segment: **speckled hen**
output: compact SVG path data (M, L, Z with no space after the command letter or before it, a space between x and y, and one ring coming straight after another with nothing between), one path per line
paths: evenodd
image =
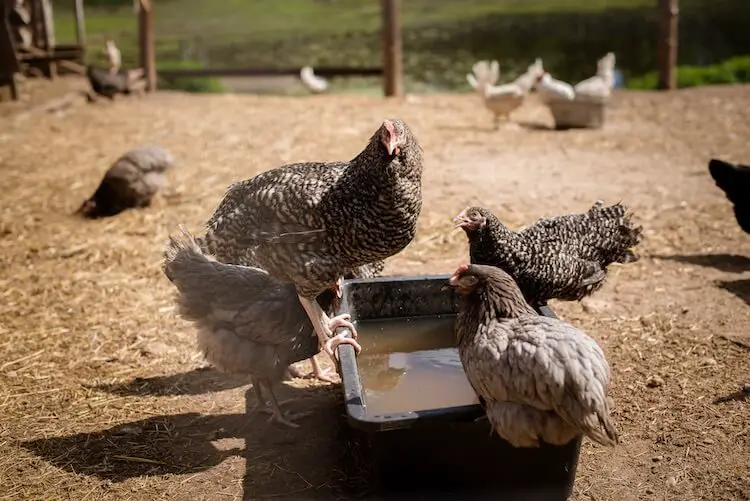
M515 447L537 447L543 442L554 445L564 445L582 433L601 445L615 445L619 439L610 417L607 396L610 380L609 366L601 349L593 339L574 327L557 319L538 315L526 302L518 286L508 274L495 266L461 265L448 281L462 296L455 327L459 353L468 381L483 403L488 418L496 433Z
M545 304L550 299L574 301L579 300L593 293L603 285L609 264L636 262L640 257L632 250L642 239L642 228L633 224L627 208L620 203L605 207L602 202L597 202L587 212L542 219L520 231L510 231L490 210L480 207L467 207L454 220L465 232L469 240L471 264L498 266L511 275L530 304Z
M176 300L182 317L193 322L197 329L198 344L206 359L221 371L250 376L259 405L267 410L262 388L266 390L270 398L272 417L282 424L297 426L281 411L273 387L281 381L289 364L313 357L319 350L319 344L309 318L299 302L293 285L280 282L259 268L217 262L203 253L197 240L184 230L181 238L171 237L165 252L164 273L177 288ZM329 312L335 295L330 290L318 298L322 309Z
M139 208L148 206L159 189L167 185L166 171L174 162L174 157L164 148L154 145L149 145L130 150L115 161L113 165L109 168L93 195L83 203L76 213L89 218L95 218L113 216L129 208Z
M422 152L417 140L403 121L395 119L384 121L362 152L348 162L311 162L286 165L263 173L249 180L232 185L208 222L205 240L211 253L223 262L238 262L252 255L260 267L279 280L294 284L302 304L310 318L324 350L332 357L336 346L341 343L353 344L358 352L360 347L356 340L356 330L345 314L331 319L314 300L321 292L333 287L340 293L337 284L347 271L391 256L401 251L413 240L421 207ZM343 325L351 331L352 338L343 334L333 335L332 324Z

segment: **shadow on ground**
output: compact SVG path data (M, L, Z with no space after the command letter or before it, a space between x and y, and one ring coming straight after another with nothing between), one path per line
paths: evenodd
M300 427L295 429L269 422L266 414L259 412L249 414L202 415L197 413L157 416L112 427L101 431L27 441L20 445L55 466L72 473L93 476L114 482L121 482L138 476L179 475L193 474L207 470L234 456L246 456L246 473L243 483L245 500L272 497L276 499L302 499L309 496L305 492L330 499L345 486L346 480L340 465L343 453L339 440L331 436L338 433L341 422L337 387L297 388L284 385L278 392L280 400L295 399L283 407L290 412L311 411L313 415L299 421ZM254 406L255 398L251 387L246 394L248 409Z
M720 271L732 273L742 273L746 271L750 271L750 258L741 255L731 254L697 254L693 255L655 255L651 257L669 260L706 267L712 267Z
M750 306L750 279L740 279L742 280L726 281L719 281L718 286L723 289L734 294L739 298L743 300Z
M249 378L237 377L222 373L212 368L199 368L187 372L176 374L143 378L138 377L128 382L93 386L92 388L121 396L169 396L196 395L233 389L250 384Z

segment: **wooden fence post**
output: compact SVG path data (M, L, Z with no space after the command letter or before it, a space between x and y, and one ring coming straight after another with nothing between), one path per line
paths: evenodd
M83 0L74 0L74 8L76 24L76 34L77 44L81 46L85 52L86 36L84 14Z
M140 63L143 69L147 84L146 87L149 92L155 91L157 82L155 48L153 13L153 0L140 0L139 10L138 8L139 30L140 54Z
M382 0L382 41L384 88L385 95L389 97L399 97L403 95L403 75L402 52L402 44L400 20L400 0Z
M661 90L674 90L677 86L677 77L676 72L678 49L678 32L679 10L678 0L659 0L660 33L659 38L659 48L658 52L659 60L659 75L658 88Z

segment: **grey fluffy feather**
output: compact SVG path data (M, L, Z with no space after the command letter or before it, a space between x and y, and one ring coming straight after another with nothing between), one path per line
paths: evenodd
M194 324L197 329L197 339L199 347L208 361L224 372L251 375L254 384L260 382L270 389L281 380L288 365L314 356L319 350L318 341L310 321L298 300L293 286L279 282L259 268L217 262L203 253L198 241L184 230L182 238L171 237L165 252L163 267L164 273L177 288L176 300L180 315ZM325 309L330 309L331 292L328 304L323 300L320 305Z
M452 280L463 295L455 327L460 357L469 382L484 404L488 419L497 433L515 447L539 447L540 441L555 445L563 445L582 433L602 445L614 445L619 439L610 418L607 398L610 376L609 366L601 349L593 339L574 327L557 319L540 316L526 303L520 289L508 274L496 267L472 265L457 271Z

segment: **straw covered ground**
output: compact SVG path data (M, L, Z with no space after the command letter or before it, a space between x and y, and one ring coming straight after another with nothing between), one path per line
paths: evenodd
M750 162L750 87L737 86L652 94L617 93L604 130L556 132L543 128L552 118L533 98L515 116L522 125L491 131L491 119L473 95L412 96L400 101L358 96L324 96L293 98L164 93L49 112L3 112L0 131L0 499L343 499L363 493L367 487L345 465L347 446L340 441L340 388L298 379L284 384L282 398L297 397L290 409L315 411L296 431L268 423L263 415L244 417L247 381L228 378L207 367L195 350L192 327L174 315L171 286L159 269L165 238L181 224L198 233L229 183L288 162L352 158L385 116L401 116L410 124L425 149L424 206L417 237L409 248L388 262L389 274L446 273L468 258L463 234L451 231L450 218L470 202L487 205L513 228L547 215L587 209L596 199L630 204L646 231L640 263L616 268L601 292L582 303L553 305L560 315L589 332L602 344L612 364L614 412L623 443L613 450L584 444L574 496L578 500L750 499L750 389L750 339L744 337L750 317L750 237L739 230L727 201L708 176L706 165L711 155ZM125 150L144 143L161 143L180 160L170 177L172 184L150 208L91 223L70 215L97 184L106 167Z

